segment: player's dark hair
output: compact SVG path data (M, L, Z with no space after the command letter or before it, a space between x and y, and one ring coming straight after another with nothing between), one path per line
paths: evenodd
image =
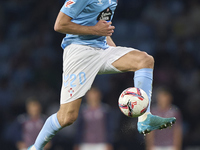
M32 102L34 102L40 104L39 100L35 97L33 96L29 97L26 99L25 105L26 104L27 105Z
M158 88L156 92L157 93L166 93L171 95L172 93L170 89L168 88L170 87L162 86Z

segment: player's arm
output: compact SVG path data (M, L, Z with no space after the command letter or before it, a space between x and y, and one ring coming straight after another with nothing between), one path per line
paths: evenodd
M174 129L175 127L174 132L174 144L175 150L181 150L182 149L181 144L182 146L182 131L180 130L182 130L181 126L175 126Z
M117 47L116 46L111 37L109 36L107 36L106 39L108 45L111 46Z
M74 23L70 20L72 20L72 18L60 11L58 15L54 26L54 30L61 33L67 34L84 35L90 35L107 36L111 36L114 31L115 26L111 26L112 23L111 22L107 22L103 20L98 21L96 25L92 26L85 26Z
M173 134L174 138L174 144L175 150L181 150L182 148L182 125L181 127L182 122L179 116L178 118L177 116L177 120L175 125L174 126L174 130L173 128L174 132L174 136Z
M146 136L146 150L153 150L154 144L153 145L154 141L154 131L151 132L151 133Z

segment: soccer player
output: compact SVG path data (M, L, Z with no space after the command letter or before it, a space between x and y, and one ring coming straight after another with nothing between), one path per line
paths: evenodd
M117 5L117 0L66 0L57 17L55 24L55 31L62 33L66 35L62 42L62 48L64 49L63 58L63 77L60 102L60 108L58 112L49 117L46 121L33 146L28 149L33 150L42 150L45 144L61 129L72 124L77 118L82 99L85 94L90 88L97 74L103 74L130 71L135 71L134 81L135 85L134 86L142 89L147 93L150 101L151 101L151 97L153 73L154 61L153 57L144 52L132 48L122 47L117 47L110 37L114 31L115 27L113 26L111 21L113 17L115 9ZM170 126L175 122L176 118L163 118L150 114L150 104L146 113L138 118L138 131L143 134L145 134L153 130L160 129Z
M85 98L86 96L86 101L85 105L82 105L80 110L79 117L77 121L76 141L76 145L74 145L74 149L72 150L113 150L112 142L113 140L113 134L114 132L112 126L112 120L109 107L105 104L102 102L102 98L101 91L100 92L98 88L93 87L86 93Z
M168 117L175 116L177 120L176 119L176 124L170 129L168 129L160 131L156 130L152 132L148 135L146 137L146 150L181 150L182 148L182 116L180 111L176 106L172 104L173 98L173 96L169 89L165 87L161 87L157 90L156 95L157 105L152 107L151 111L155 114L164 117Z

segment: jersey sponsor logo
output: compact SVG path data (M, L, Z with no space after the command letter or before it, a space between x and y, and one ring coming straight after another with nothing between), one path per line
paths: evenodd
M111 20L112 12L112 11L109 7L107 8L100 13L97 18L98 22L100 20L110 21Z
M70 4L71 5L75 3L73 0L69 0L65 3L65 7L70 8Z

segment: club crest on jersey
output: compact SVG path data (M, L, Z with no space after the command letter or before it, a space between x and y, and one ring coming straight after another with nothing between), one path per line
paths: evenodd
M70 95L71 98L72 96L74 92L74 91L71 87L68 91Z
M65 7L70 8L70 4L71 5L75 3L73 0L69 0L65 3Z
M98 22L100 20L110 21L111 20L112 12L112 11L109 7L107 8L100 13L97 18Z
M103 4L102 1L103 0L98 0L98 3L96 4Z

